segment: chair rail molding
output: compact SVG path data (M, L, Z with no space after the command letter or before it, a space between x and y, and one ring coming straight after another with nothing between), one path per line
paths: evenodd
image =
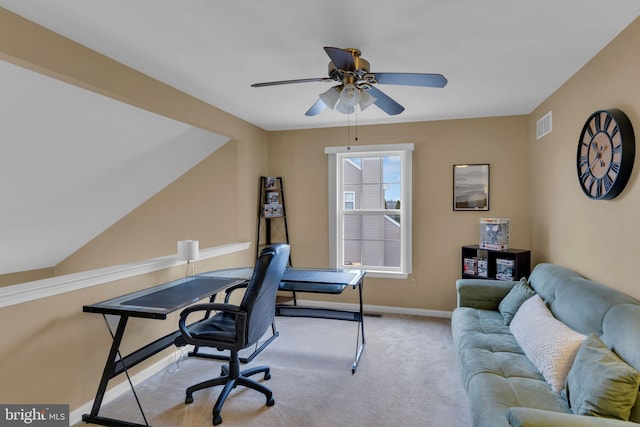
M178 259L176 254L160 257L124 264L65 275L7 286L0 287L0 308L6 307L68 292L140 275L185 264L187 263ZM199 260L208 259L249 249L251 242L240 242L207 248L200 250Z

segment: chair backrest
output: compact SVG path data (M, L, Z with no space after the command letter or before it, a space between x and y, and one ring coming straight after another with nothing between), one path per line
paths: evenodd
M274 244L263 249L258 258L251 278L240 305L241 309L247 312L246 344L250 345L258 341L272 324L275 314L276 296L280 282L286 268L289 257L289 244Z

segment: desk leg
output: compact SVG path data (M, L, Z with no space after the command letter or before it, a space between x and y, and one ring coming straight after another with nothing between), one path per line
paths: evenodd
M86 423L97 424L107 426L148 427L148 423L144 425L98 416L99 411L107 388L108 382L114 377L119 349L124 333L129 316L121 315L116 332L112 337L113 339L112 344L103 372L96 396L94 400L91 412L82 416L82 420ZM143 412L143 417L147 422Z
M354 361L352 368L352 374L355 374L362 352L366 343L365 339L364 328L364 320L363 299L362 295L363 279L358 283L359 297L359 319L357 339L356 348L356 353Z

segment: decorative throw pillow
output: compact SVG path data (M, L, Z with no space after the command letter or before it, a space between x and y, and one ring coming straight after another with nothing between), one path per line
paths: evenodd
M565 386L566 378L579 348L586 337L574 331L560 321L554 318L539 295L536 294L524 302L516 313L510 325L510 330L528 358L541 373L553 391L559 393Z
M503 317L504 325L510 325L511 322L515 314L520 307L526 300L535 295L535 291L528 285L527 279L523 277L520 282L516 283L505 297L501 301L498 308Z
M570 406L573 413L579 415L588 415L615 418L628 421L631 409L635 403L640 383L640 372L624 362L614 353L595 335L590 335L581 346L577 354L573 365L568 375L565 392Z

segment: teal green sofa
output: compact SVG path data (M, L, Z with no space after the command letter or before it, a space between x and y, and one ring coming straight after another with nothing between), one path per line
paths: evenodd
M475 279L461 279L457 281L458 305L452 316L452 332L474 427L527 426L633 426L640 422L640 399L636 399L628 421L584 415L573 415L565 394L554 392L518 344L498 309L500 302L517 282ZM621 359L633 368L640 370L640 302L620 292L589 280L566 268L556 265L543 263L536 266L528 279L530 287L540 296L554 316L575 331L585 335L595 334ZM583 381L593 381L588 375ZM596 369L592 375L599 375Z

